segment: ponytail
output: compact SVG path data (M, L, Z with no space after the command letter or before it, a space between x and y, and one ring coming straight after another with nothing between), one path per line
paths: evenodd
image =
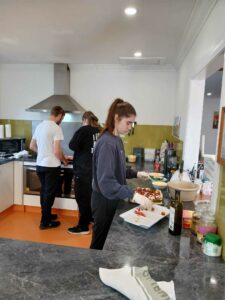
M86 111L86 113L85 111L82 117L82 120L88 120L88 125L90 125L90 126L99 128L100 131L101 128L98 122L98 118L94 115L94 113L90 111Z
M117 114L120 119L123 117L129 117L132 115L136 116L136 112L133 106L129 103L119 98L118 98L114 100L109 109L108 114L103 131L102 131L101 135L107 131L111 133L113 133L115 126L115 115Z

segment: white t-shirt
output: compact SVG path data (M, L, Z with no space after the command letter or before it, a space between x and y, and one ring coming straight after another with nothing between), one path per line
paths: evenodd
M57 167L61 165L61 163L59 159L55 156L54 151L54 141L59 140L63 140L64 138L62 130L54 121L46 120L42 122L36 127L33 137L32 138L32 139L36 140L38 150L37 157L37 165L47 167Z

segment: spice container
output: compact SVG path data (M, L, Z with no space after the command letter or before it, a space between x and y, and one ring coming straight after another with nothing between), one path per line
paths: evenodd
M204 236L208 233L216 233L217 231L217 225L215 221L215 215L210 212L206 213L204 213L204 215L203 216L202 214L199 222L197 226L197 241L201 243L203 242L203 240Z
M209 256L217 257L221 255L222 245L222 241L219 235L211 233L209 233L204 237L202 249L204 254L208 255Z
M191 230L193 234L197 235L197 227L200 220L201 215L202 215L208 212L210 207L209 202L203 201L199 201L195 203L195 211L193 212L192 219L192 223Z
M190 229L192 227L192 223L193 215L194 212L190 210L183 210L183 216L182 227L185 229Z

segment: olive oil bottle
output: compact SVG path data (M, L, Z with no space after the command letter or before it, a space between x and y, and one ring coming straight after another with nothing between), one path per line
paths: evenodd
M180 192L179 190L175 190L175 199L172 199L170 207L169 226L169 233L173 235L179 235L181 234L182 226L182 219L183 209L183 205L180 199Z

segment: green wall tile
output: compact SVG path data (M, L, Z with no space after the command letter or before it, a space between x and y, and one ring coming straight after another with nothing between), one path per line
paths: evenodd
M172 126L154 125L137 125L134 130L134 134L123 138L126 155L134 153L133 152L133 148L135 147L150 148L160 148L162 143L165 139L170 141L174 143L175 147L176 148L178 157L181 158L182 156L183 142L178 139L172 136Z
M174 143L175 147L177 151L177 155L180 159L182 157L183 143L178 139L172 136L172 126L152 125L137 125L134 130L134 134L123 138L126 155L133 153L133 147L154 148L160 148L163 141L166 139ZM1 119L0 124L4 124L9 123L12 127L12 136L21 137L26 137L26 149L28 149L29 144L32 137L32 120L13 120Z
M12 136L15 137L25 137L26 139L26 149L28 150L29 145L32 135L32 121L28 120L17 120L1 119L0 122L0 124L11 124Z

